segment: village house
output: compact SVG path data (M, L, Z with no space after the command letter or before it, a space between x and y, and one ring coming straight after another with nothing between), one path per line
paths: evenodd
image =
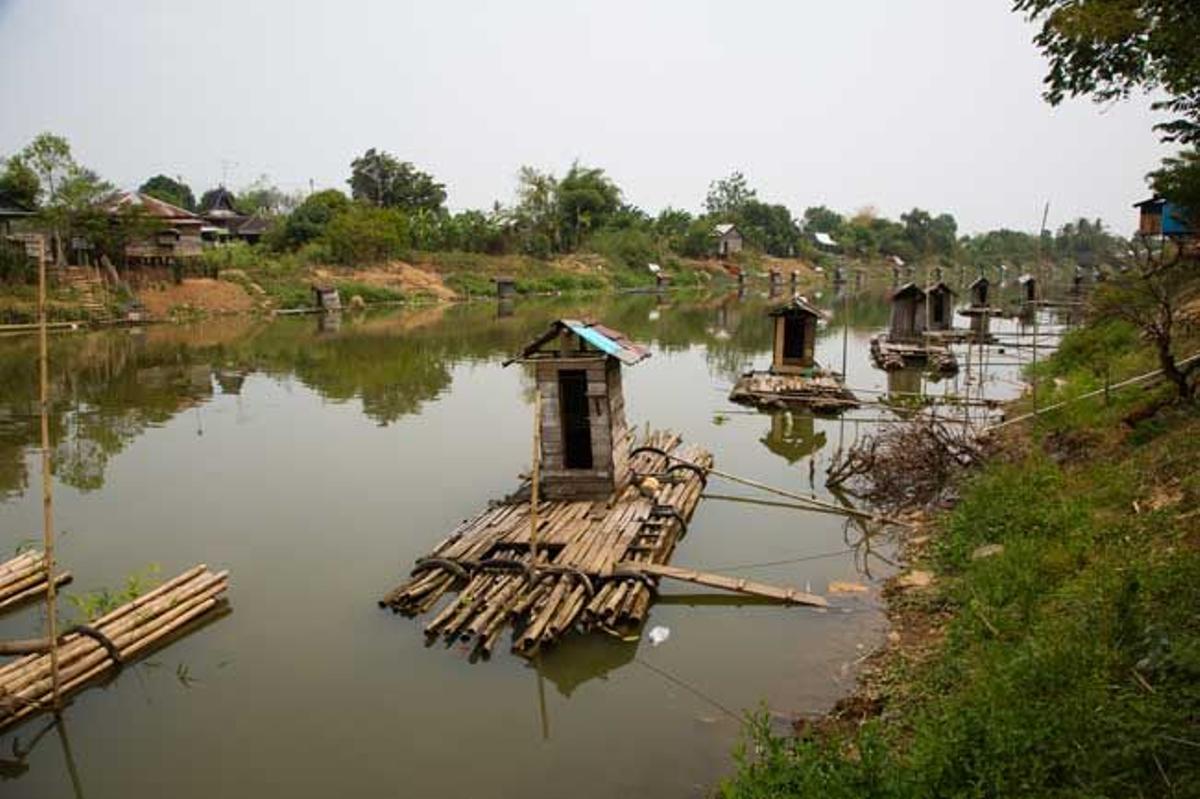
M257 214L244 214L236 208L236 199L233 193L222 186L209 195L205 204L200 211L200 215L206 223L202 231L204 242L221 243L236 239L244 240L252 244L257 243L270 227L269 220Z
M125 213L139 213L158 223L154 232L125 245L126 263L146 265L165 265L183 258L197 257L201 252L204 221L201 217L187 210L140 192L120 192L103 203L104 210L113 218Z
M743 236L733 223L723 223L715 226L712 233L715 240L716 253L718 257L727 257L742 251L744 244Z

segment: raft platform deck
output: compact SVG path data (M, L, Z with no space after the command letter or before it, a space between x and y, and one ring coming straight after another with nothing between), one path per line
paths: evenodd
M892 341L885 333L871 339L871 356L876 367L886 371L896 370L912 366L923 366L929 371L941 374L954 374L958 369L957 359L949 347L929 341Z
M526 488L463 523L427 556L419 559L408 580L381 598L379 605L411 617L432 611L448 594L457 594L423 627L427 636L475 643L474 654L489 655L506 628L512 628L512 650L528 657L576 629L584 632L601 629L623 634L637 629L646 619L660 576L682 578L665 567L686 531L713 462L712 454L695 445L683 446L677 433L655 431L630 452L631 481L606 500L558 500L539 502L537 514L537 558L532 554L530 504ZM768 586L770 599L796 604L825 605L823 597ZM729 578L683 570L688 581L739 591L720 582ZM741 585L742 593L758 593L758 585Z
M849 408L859 407L860 403L854 394L845 387L840 375L822 370L816 370L810 375L776 373L769 371L748 371L737 380L729 396L730 401L761 408L780 408L805 407L819 413L832 413Z

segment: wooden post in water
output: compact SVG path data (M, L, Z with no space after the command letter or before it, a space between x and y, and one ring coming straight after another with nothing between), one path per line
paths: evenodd
M541 390L535 379L535 392L532 461L531 473L530 516L530 547L532 564L536 566L538 559L538 514L540 471L541 405Z
M56 714L61 708L61 701L58 654L57 611L56 582L54 578L55 559L52 500L52 477L48 412L49 396L45 244L44 239L39 239L38 254L38 287L40 414L42 461L43 536L44 566L46 574L47 637L50 647L51 678L53 707Z

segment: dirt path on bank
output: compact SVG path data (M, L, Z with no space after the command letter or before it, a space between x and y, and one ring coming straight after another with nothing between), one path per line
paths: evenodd
M189 278L178 284L169 283L139 291L138 297L150 315L155 319L167 318L178 312L229 313L245 312L255 309L254 299L239 284L208 278Z

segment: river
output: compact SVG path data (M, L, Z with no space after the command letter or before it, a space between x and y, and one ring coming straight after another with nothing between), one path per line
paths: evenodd
M664 644L576 636L530 663L499 649L487 662L470 662L466 650L425 643L418 623L379 609L375 601L457 523L513 488L529 463L532 394L527 373L501 362L556 317L594 317L652 346L653 358L624 372L630 425L673 429L713 450L720 469L830 500L822 476L834 453L894 414L874 405L833 418L753 412L727 402L728 387L744 368L769 362L770 326L764 297L635 295L423 307L340 318L230 319L60 336L51 341L55 491L60 563L76 575L62 603L65 620L80 619L79 598L166 578L200 562L231 571L230 613L75 698L62 723L15 760L47 722L37 718L0 737L0 794L30 798L63 797L357 796L521 797L704 796L731 767L743 710L766 709L782 728L793 718L822 712L853 686L855 662L882 640L885 628L876 589L891 567L856 547L862 532L839 516L704 499L672 563L825 592L830 581L863 582L871 593L834 596L830 611L754 604L689 587L666 586L646 625L671 631ZM5 554L41 538L35 341L0 340L0 546ZM818 339L817 360L840 369L844 353L849 386L880 391L970 392L1003 398L1019 393L1017 354L995 355L992 369L931 383L916 373L886 375L870 366L867 342L888 320L882 297L823 298L833 315ZM37 635L44 615L37 606L0 619L0 637ZM710 492L752 496L750 490L713 478Z

